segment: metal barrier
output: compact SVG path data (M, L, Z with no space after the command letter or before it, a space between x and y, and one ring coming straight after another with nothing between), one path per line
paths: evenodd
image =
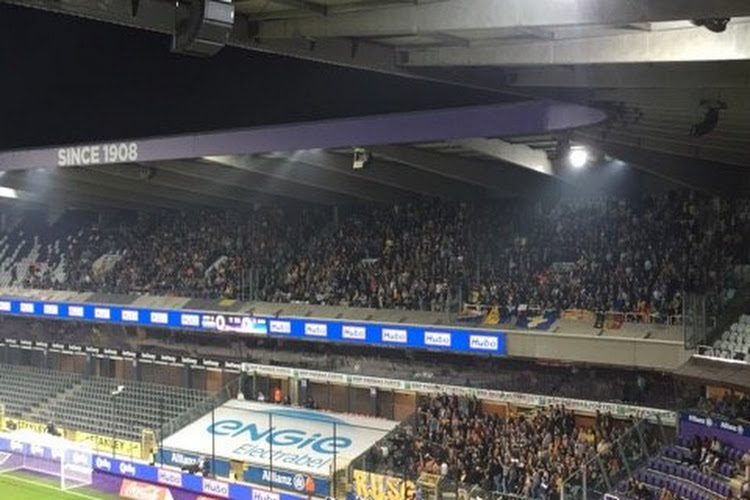
M619 484L630 476L651 457L656 456L669 439L659 416L640 420L622 436L607 448L587 461L564 481L559 493L559 500L597 500L603 497L606 493L616 490Z

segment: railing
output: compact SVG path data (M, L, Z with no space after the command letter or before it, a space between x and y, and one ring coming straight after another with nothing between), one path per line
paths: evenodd
M195 420L231 399L233 394L232 386L238 382L235 380L226 385L214 395L204 400L168 422L163 423L158 431L157 436L160 441Z
M605 451L596 455L585 463L565 480L559 492L559 500L594 500L602 498L606 493L615 491L620 483L629 477L651 457L658 455L663 446L670 440L658 415L651 418L647 418L639 421Z

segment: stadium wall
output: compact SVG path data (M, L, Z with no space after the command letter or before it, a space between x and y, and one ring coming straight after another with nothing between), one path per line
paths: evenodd
M384 317L383 322L363 319L332 319L328 317L264 316L254 309L244 310L252 305L232 302L236 308L230 311L224 310L218 305L211 311L189 309L189 299L169 298L153 298L148 307L140 306L137 297L119 297L119 301L101 303L106 297L82 293L72 303L69 292L59 296L47 291L0 289L0 314L33 318L60 319L124 325L198 331L221 335L232 334L296 339L300 340L409 349L432 350L470 354L549 359L667 370L673 370L690 357L691 351L686 350L683 342L634 338L540 332L536 330L521 331L451 326L447 324L421 323L406 324L404 318Z

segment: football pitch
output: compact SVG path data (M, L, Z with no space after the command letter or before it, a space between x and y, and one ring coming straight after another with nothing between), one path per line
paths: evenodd
M5 500L113 500L119 497L89 488L78 488L68 491L60 491L59 486L59 481L42 477L14 472L6 474L0 474L0 499Z

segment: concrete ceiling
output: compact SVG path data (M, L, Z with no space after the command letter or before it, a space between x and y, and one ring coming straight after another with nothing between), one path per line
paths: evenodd
M419 0L235 0L237 18L231 43L239 47L333 64L513 94L526 98L558 99L605 109L610 119L600 124L571 132L566 139L597 147L604 153L630 162L655 175L688 185L718 191L748 190L750 127L750 3L746 0L686 0L678 2L659 0ZM253 199L293 198L327 204L364 200L391 202L416 193L456 199L479 193L483 196L532 196L529 182L546 183L553 168L550 159L560 136L481 138L432 144L388 145L371 148L375 158L367 170L351 170L351 150L305 151L269 157L221 157L208 160L150 163L152 177L131 179L107 168L57 173L63 183L87 177L89 182L113 192L142 189L143 203L196 201L193 185L200 185L206 205L251 204ZM12 0L18 4L171 34L173 21L172 1L141 0L139 15L133 18L130 3L111 0ZM717 128L703 137L690 136L691 127L703 120L709 107L721 105ZM693 21L730 17L724 33L713 32Z

